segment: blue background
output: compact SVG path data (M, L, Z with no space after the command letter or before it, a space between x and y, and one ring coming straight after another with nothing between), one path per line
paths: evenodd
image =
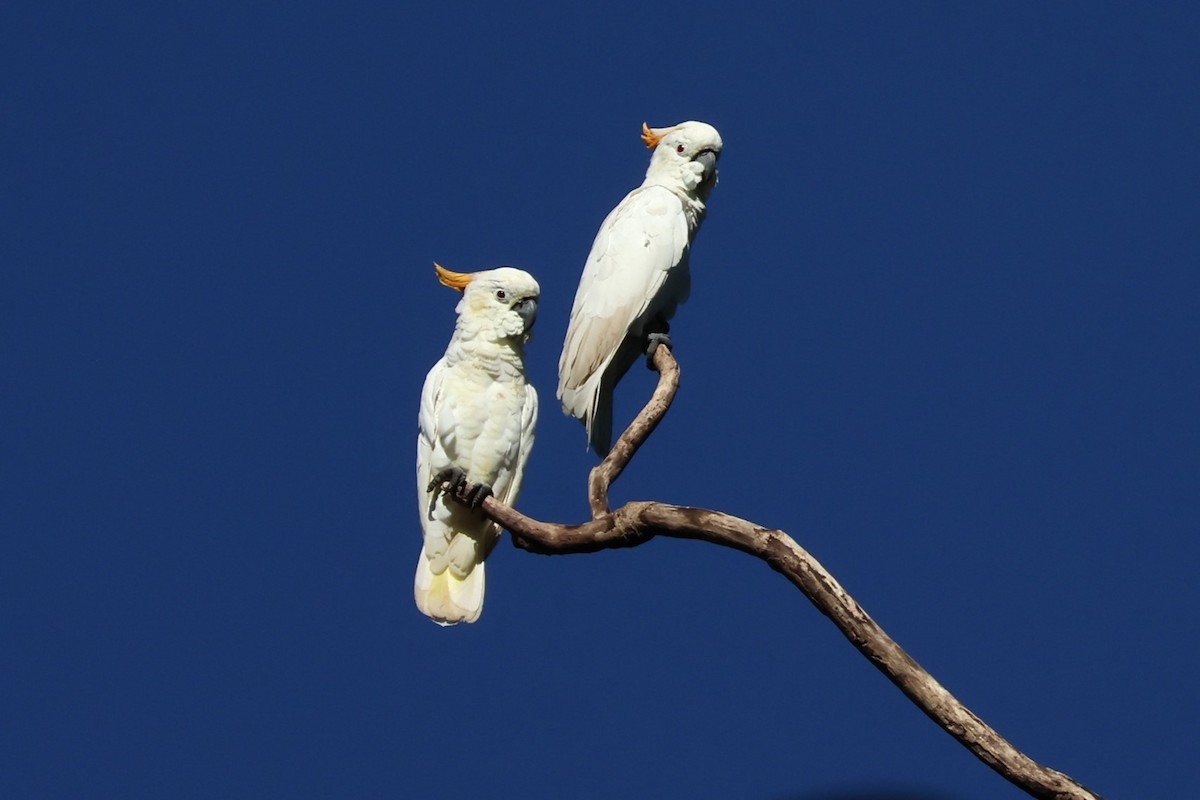
M479 624L441 630L414 610L410 583L420 544L413 479L415 420L422 380L451 335L455 295L435 282L431 261L466 271L511 263L534 272L544 292L529 368L542 397L542 418L520 508L544 520L579 521L586 517L584 432L554 402L555 366L576 282L599 221L645 173L639 127L705 119L725 136L720 180L693 255L694 294L672 326L684 379L677 405L614 490L614 500L652 499L721 509L794 534L919 662L1020 749L1112 798L1197 797L1200 508L1200 162L1200 16L1194 4L1017 3L709 4L341 4L7 3L0 12L3 95L2 477L0 791L5 797L615 797L791 800L1011 798L1023 796L927 720L782 578L745 554L693 542L658 540L633 550L560 558L533 557L502 543L491 558L487 606ZM638 367L618 389L618 421L628 420L653 387L653 374Z

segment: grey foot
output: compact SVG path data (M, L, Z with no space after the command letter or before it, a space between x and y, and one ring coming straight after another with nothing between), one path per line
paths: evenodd
M464 493L459 495L460 497L472 510L480 508L486 498L493 495L493 489L488 485L483 483L480 483L469 486Z
M457 467L449 467L437 473L430 481L426 490L433 493L436 498L437 491L445 491L453 495L458 495L467 484L466 472Z
M434 476L428 484L427 491L431 492L431 508L439 492L444 492L456 500L472 509L478 509L487 497L493 495L493 490L489 485L482 483L470 484L464 471L457 467L451 467L441 471Z
M655 332L647 335L646 358L647 356L647 367L654 370L654 356L659 345L665 345L669 350L673 349L672 340L668 333L664 332Z

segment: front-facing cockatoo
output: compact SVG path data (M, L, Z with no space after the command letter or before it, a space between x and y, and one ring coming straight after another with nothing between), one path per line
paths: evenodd
M668 128L652 129L644 124L642 138L653 152L644 182L625 197L603 221L586 262L576 294L559 363L558 395L565 413L585 422L590 446L602 457L610 450L612 432L612 396L615 385L642 353L652 354L659 343L669 344L666 325L678 305L686 300L691 285L688 267L690 246L706 214L706 202L717 181L717 162L723 146L718 130L703 122L689 121Z
M418 499L424 542L415 577L415 598L418 609L442 625L477 621L482 609L485 589L484 561L499 537L500 529L477 509L489 493L507 505L514 504L520 490L525 466L533 445L537 413L537 394L525 375L524 352L536 314L539 286L529 273L509 267L467 274L452 272L434 264L441 283L464 293L456 308L457 325L445 354L428 373L421 398L417 452ZM468 507L451 499L442 490L444 483L456 488L465 483L477 485Z

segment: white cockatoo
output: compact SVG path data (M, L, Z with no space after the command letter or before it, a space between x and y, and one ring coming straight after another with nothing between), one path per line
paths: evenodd
M415 599L419 610L442 625L476 621L481 613L485 589L484 560L500 536L500 528L481 514L477 507L492 493L504 504L514 505L521 487L525 466L533 445L537 413L537 394L525 375L524 352L536 314L539 286L529 273L509 267L467 274L453 272L435 264L441 283L464 293L456 308L457 325L445 354L428 373L422 393L417 446L417 489L424 541L415 576ZM449 498L441 491L445 483L455 489L466 483L477 485L467 507Z
M670 345L667 322L689 294L690 280L688 265L690 246L706 214L706 202L717 181L717 162L723 146L719 132L709 124L690 120L666 129L643 126L642 139L653 152L644 182L625 197L603 221L586 262L576 294L559 363L558 395L565 413L585 422L590 446L602 457L609 451L612 435L612 396L615 385L642 353L651 354L660 342Z

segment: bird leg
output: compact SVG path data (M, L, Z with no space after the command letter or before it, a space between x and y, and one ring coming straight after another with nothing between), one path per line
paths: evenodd
M647 368L654 370L654 355L659 345L665 345L669 350L673 348L672 341L669 335L669 322L660 314L647 323L646 329L646 346L645 353L647 357Z

